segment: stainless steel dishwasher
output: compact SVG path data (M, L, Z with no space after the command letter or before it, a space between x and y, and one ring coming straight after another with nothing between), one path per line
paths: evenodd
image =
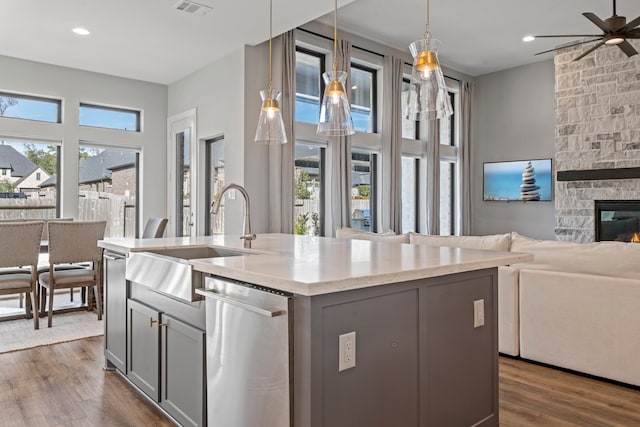
M206 297L207 395L207 417L209 426L219 426L250 427L259 426L278 427L291 425L291 385L292 373L290 334L292 295L283 292L222 278L208 277L205 281L205 289L196 291Z

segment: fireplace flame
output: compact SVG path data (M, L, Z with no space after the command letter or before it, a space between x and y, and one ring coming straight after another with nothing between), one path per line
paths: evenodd
M631 242L636 243L640 243L640 237L638 233L636 231L633 236L631 240Z

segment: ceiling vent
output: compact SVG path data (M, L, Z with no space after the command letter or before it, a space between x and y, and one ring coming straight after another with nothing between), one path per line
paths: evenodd
M193 14L199 15L203 16L213 9L212 7L191 1L187 0L181 0L173 6L178 10L188 13Z

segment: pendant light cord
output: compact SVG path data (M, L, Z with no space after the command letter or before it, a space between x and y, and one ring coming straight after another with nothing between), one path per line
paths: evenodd
M337 72L337 0L334 0L334 54L333 63L334 79Z
M430 40L431 36L429 26L429 0L426 0L426 27L424 36L425 40Z
M270 0L269 4L270 8L269 21L269 81L268 86L269 98L273 97L272 96L272 0Z

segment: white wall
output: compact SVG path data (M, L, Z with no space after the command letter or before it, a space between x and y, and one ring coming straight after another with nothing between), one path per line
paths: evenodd
M62 124L57 124L5 118L0 121L0 135L60 141L62 147L61 172L62 217L76 217L78 212L78 152L79 140L116 147L125 147L141 149L141 187L139 195L142 219L152 216L164 216L166 211L166 170L155 166L166 164L166 141L167 87L162 85L40 63L0 55L0 91L12 92L63 99ZM80 102L86 102L141 110L143 120L141 133L78 126Z
M268 52L265 43L257 47L246 47L235 51L218 61L214 62L169 86L168 105L169 116L174 115L193 108L197 108L197 140L201 143L212 137L224 135L225 143L225 183L233 182L245 187L250 196L252 232L268 232L268 147L255 144L254 139L260 105L259 90L267 88ZM242 225L242 209L241 196L237 194L236 201L225 199L225 234L240 234ZM198 197L204 197L204 189L198 189ZM274 83L281 79L274 75Z
M550 158L554 157L555 116L554 83L554 65L552 60L541 62L477 77L475 99L473 104L472 133L472 196L473 200L471 213L473 234L481 235L514 231L527 236L543 239L555 239L554 225L554 202L483 202L483 179L482 174L484 162Z

